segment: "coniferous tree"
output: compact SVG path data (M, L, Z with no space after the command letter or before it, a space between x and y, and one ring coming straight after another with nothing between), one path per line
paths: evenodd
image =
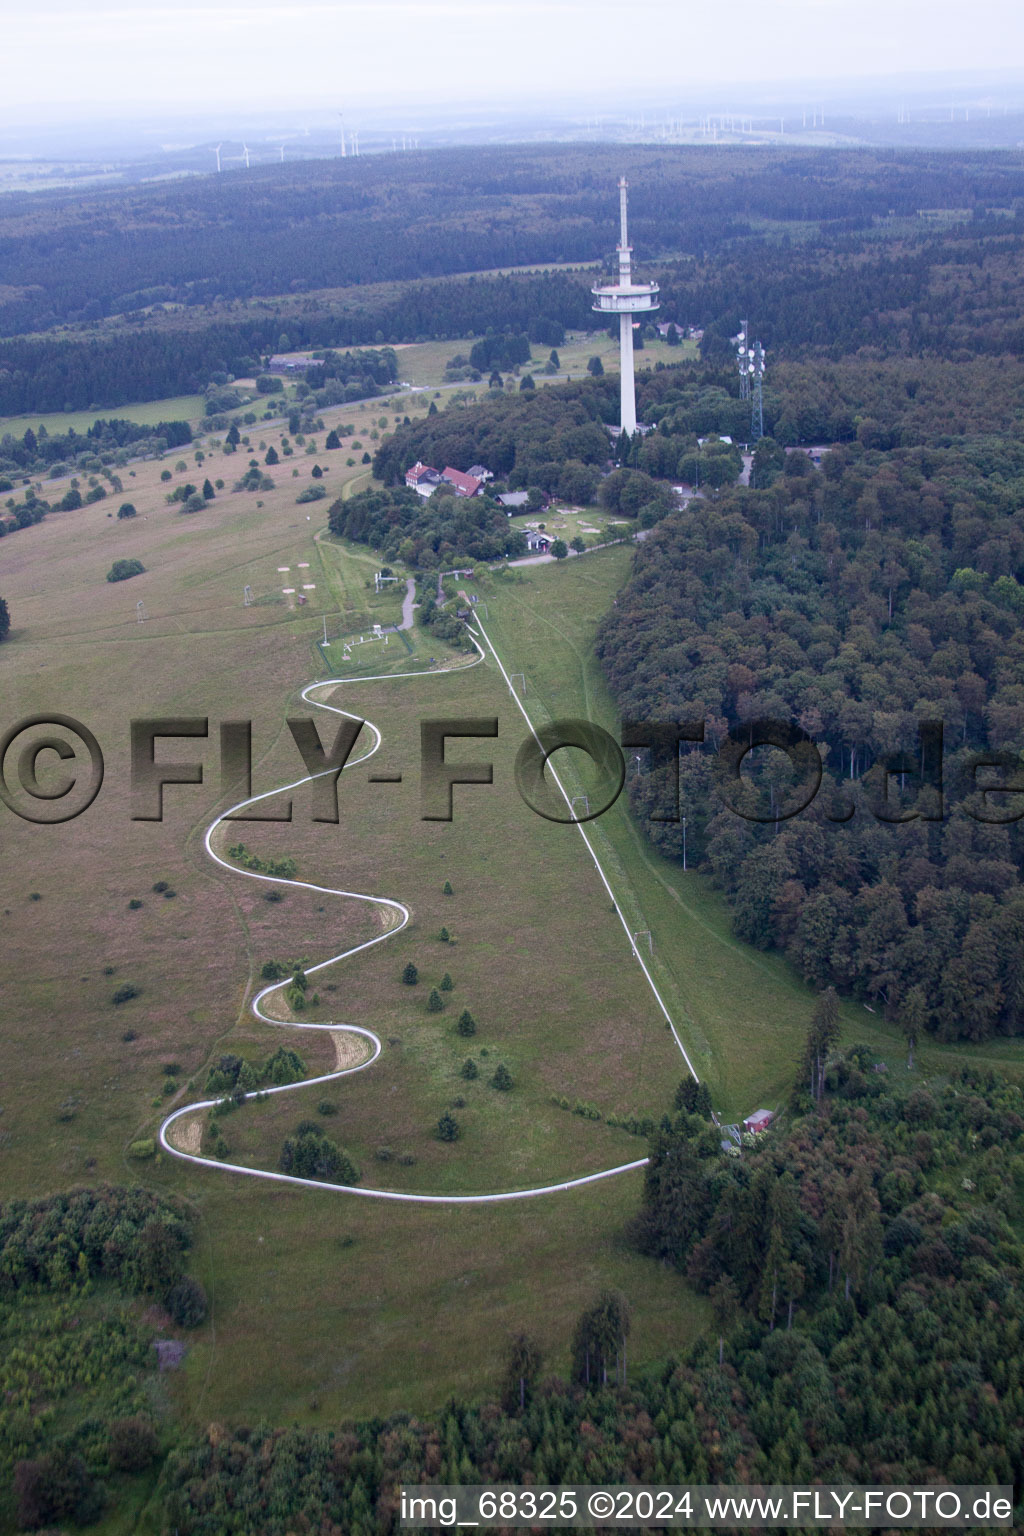
M730 1275L723 1275L710 1287L709 1296L714 1312L716 1324L719 1330L719 1366L723 1365L724 1337L730 1330L740 1314L740 1300L735 1283Z
M444 1142L453 1142L458 1139L461 1133L459 1124L449 1110L445 1110L437 1123L437 1137Z
M575 1380L589 1387L606 1385L611 1373L617 1384L626 1382L626 1344L631 1324L629 1306L622 1292L607 1290L602 1292L596 1303L582 1314L577 1324L573 1341L573 1374Z
M834 987L829 987L820 996L813 1015L805 1043L801 1076L802 1082L808 1085L812 1098L820 1104L824 1093L825 1074L830 1053L838 1041L840 1028L838 998Z
M692 1076L686 1076L678 1085L674 1100L674 1105L677 1110L692 1114L696 1114L696 1099L698 1083Z
M506 1348L505 1361L500 1394L502 1406L506 1413L524 1412L532 1397L534 1387L542 1366L542 1355L540 1349L527 1334L519 1332L510 1339Z

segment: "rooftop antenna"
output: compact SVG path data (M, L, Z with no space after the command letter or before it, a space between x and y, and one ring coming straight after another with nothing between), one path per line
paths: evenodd
M219 174L221 170L221 153L222 144L218 144L215 148L216 164L216 169Z

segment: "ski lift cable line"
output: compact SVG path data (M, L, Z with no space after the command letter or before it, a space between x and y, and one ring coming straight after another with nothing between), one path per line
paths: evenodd
M582 837L602 883L614 907L615 913L643 972L652 993L670 1029L694 1081L700 1082L699 1076L685 1047L666 1004L643 957L635 949L632 934L592 844L582 824L573 819L573 823ZM512 687L509 676L481 621L477 618L477 626L537 744L543 749L543 745L524 705ZM546 766L572 814L572 801L549 758Z

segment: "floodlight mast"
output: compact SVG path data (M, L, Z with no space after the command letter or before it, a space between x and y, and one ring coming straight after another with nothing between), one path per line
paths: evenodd
M633 345L633 316L638 313L650 312L659 308L657 284L638 284L633 282L631 266L632 249L628 243L627 210L628 184L624 176L619 181L620 205L620 243L618 247L618 285L598 285L591 289L596 302L591 306L595 312L620 315L620 426L623 433L634 434L637 426L636 417Z

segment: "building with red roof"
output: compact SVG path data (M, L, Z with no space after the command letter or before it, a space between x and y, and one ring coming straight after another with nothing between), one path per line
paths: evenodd
M441 481L451 486L458 497L473 497L480 493L482 486L482 482L474 476L457 470L449 466L445 468L441 475Z
M436 469L417 461L411 468L406 471L405 482L407 487L416 490L420 495L429 496L440 483L442 477Z

